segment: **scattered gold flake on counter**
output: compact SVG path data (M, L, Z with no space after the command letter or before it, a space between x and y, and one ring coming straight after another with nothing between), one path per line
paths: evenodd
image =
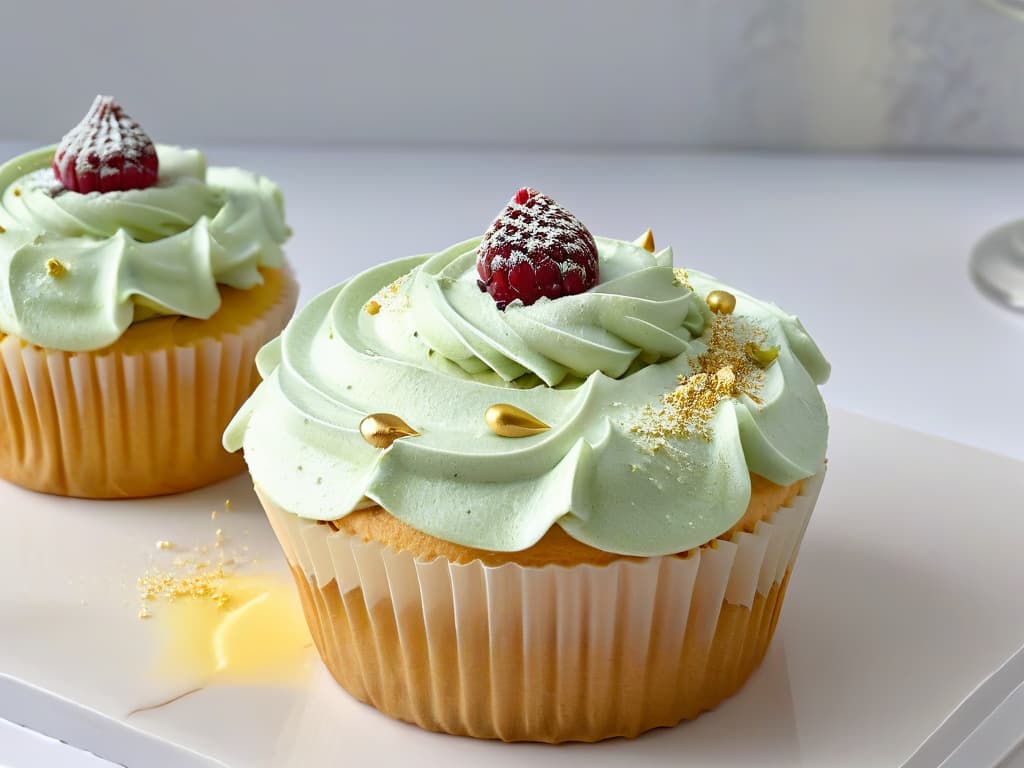
M710 422L719 406L724 400L745 395L760 405L757 393L763 383L764 371L746 350L751 346L761 349L766 339L766 332L748 322L727 314L715 316L706 352L690 362L694 371L690 376L680 375L677 388L662 396L660 406L646 405L630 429L651 452L665 448L670 438L684 439L697 435L706 440L711 440Z
M64 275L67 270L63 263L56 259L52 258L46 262L46 270L48 275L52 277L58 278Z
M232 503L230 497L224 501L223 510L225 513L230 512L232 507ZM211 520L216 520L218 515L218 511L215 507L215 509L211 510L210 517Z
M219 607L226 605L231 597L221 588L225 575L222 567L210 568L193 563L191 569L186 568L184 573L154 571L140 577L138 583L141 599L146 602L153 602L159 600L174 600L187 598L211 601ZM144 611L149 612L144 603L140 613Z
M226 607L233 601L230 585L239 579L235 569L255 562L247 555L248 547L229 547L223 528L216 528L214 542L201 544L188 548L164 539L156 541L156 549L163 551L174 550L174 555L150 557L154 565L136 581L139 599L139 619L147 619L153 615L153 606L157 601L169 602L192 600L209 603L218 608ZM230 507L230 500L225 502L225 509Z

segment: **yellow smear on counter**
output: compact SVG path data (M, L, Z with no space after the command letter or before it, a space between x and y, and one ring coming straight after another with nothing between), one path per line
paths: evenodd
M312 658L312 642L294 586L283 577L248 575L225 575L218 586L220 594L230 597L223 604L207 599L178 599L161 605L153 620L161 637L161 653L158 663L158 672L178 678L185 674L197 676L216 682L251 683L300 683L305 680Z

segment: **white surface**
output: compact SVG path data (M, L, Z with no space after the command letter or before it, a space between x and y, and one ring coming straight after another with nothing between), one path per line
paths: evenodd
M306 689L211 686L162 708L130 715L133 710L195 687L197 680L156 680L151 671L159 618L146 622L136 619L132 585L160 536L183 542L209 539L212 525L222 525L230 541L248 529L250 550L282 569L276 545L244 477L195 494L146 502L92 503L38 496L0 484L0 668L140 729L236 766L311 766L344 763L405 764L414 755L418 765L484 764L498 768L533 762L564 766L670 765L683 753L696 765L893 766L904 760L981 679L1002 663L1024 640L1024 613L1014 609L1024 581L1018 558L1024 523L1018 499L1024 498L1024 471L1020 463L836 411L829 475L799 559L776 637L763 666L741 693L693 723L599 746L504 745L430 734L389 719L347 697L315 662ZM208 511L228 495L234 510L212 523Z
M1024 315L1001 310L979 294L967 276L969 249L988 229L1024 214L1024 160L986 159L966 160L736 155L302 151L211 148L210 163L239 164L270 175L283 186L295 236L287 249L302 287L300 302L380 261L442 248L482 232L520 184L530 184L546 191L579 216L597 234L632 238L652 226L658 245L673 245L677 263L703 270L799 314L834 366L834 376L824 391L829 404L1024 459L1024 414L1014 393L1024 379ZM14 154L15 145L0 143L0 157Z
M48 760L24 761L23 766L50 765L51 761L66 761L68 768L102 768L110 763L131 768L222 768L223 764L202 756L184 746L160 739L72 701L6 675L0 675L0 699L3 711L16 723L44 737L31 745L34 752ZM118 651L116 644L97 653L101 666L109 665ZM0 757L8 760L9 745L0 740ZM152 646L148 649L137 649L144 655L153 650ZM78 750L68 750L71 744Z
M33 768L41 766L48 768L113 768L113 764L86 752L0 718L0 766L7 768Z
M991 7L1005 0L746 0L723 4L717 0L633 0L626 2L519 0L511 4L460 0L355 2L249 0L243 4L185 0L170 4L127 4L122 0L79 2L9 0L2 5L5 23L4 55L13 70L4 83L4 96L17 94L0 125L0 138L59 137L86 109L96 90L114 93L155 135L191 139L546 146L652 146L836 148L1023 148L1024 112L1019 73L1024 65L1024 25Z
M943 768L997 764L1024 742L1024 673L1024 646L977 687L924 742L902 768L932 768L947 759L951 764ZM992 752L1000 756L993 759Z

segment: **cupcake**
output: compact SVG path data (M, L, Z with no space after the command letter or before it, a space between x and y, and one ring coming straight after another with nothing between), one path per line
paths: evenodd
M285 264L281 246L288 236L280 189L266 178L235 168L208 168L200 151L155 144L110 97L97 97L88 114L59 144L23 154L0 166L0 414L0 477L30 489L61 495L98 498L139 497L187 491L225 478L245 468L240 458L223 450L219 436L259 381L253 364L256 351L282 329L294 308L298 288Z
M594 237L578 219L541 192L522 188L484 235L438 253L384 263L317 297L257 357L263 382L226 431L225 447L243 450L257 491L289 562L319 654L341 687L382 712L428 729L483 738L556 742L628 736L695 717L738 690L764 656L825 470L827 415L818 387L830 367L797 318L703 274L674 267L672 249L656 250L650 231L634 242Z

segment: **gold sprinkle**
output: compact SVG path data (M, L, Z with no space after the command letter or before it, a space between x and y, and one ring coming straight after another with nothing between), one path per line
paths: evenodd
M219 606L226 605L230 598L223 590L222 585L225 575L223 570L219 567L215 569L196 569L193 573L180 574L161 572L153 572L138 578L139 595L143 601L152 602L159 600L173 600L186 598L199 599L209 599ZM146 610L145 604L142 610Z
M376 315L382 311L396 310L407 306L408 298L402 291L402 287L409 275L405 274L376 292L364 306L365 311L371 315Z
M211 510L210 518L211 520L215 520L217 516L217 511L218 510L215 509Z
M147 619L152 617L152 613L148 609L148 608L144 606L139 609L138 616L139 619Z
M172 542L167 540L157 540L156 545L157 549L162 550L168 550L173 549L174 546Z
M397 440L402 438L419 435L419 433L396 415L385 413L375 413L367 416L361 421L359 426L360 432L365 441L376 448L388 448Z
M751 341L746 344L744 348L745 352L750 359L762 369L767 368L777 359L780 351L779 346L760 347L760 346Z
M229 498L225 500L224 505L224 509L226 512L230 512L232 503L230 498Z
M693 291L692 286L689 281L689 276L687 270L678 267L673 270L674 282L677 287L684 287Z
M653 452L667 446L669 438L685 439L695 435L710 441L711 435L709 425L719 406L726 399L746 395L759 404L757 393L763 382L763 371L746 353L747 344L761 345L765 339L765 331L733 316L722 314L715 317L706 352L690 362L694 373L688 376L680 375L678 387L661 397L661 406L646 405L631 429L643 445Z
M706 298L706 302L711 311L717 314L726 315L732 314L736 305L736 299L734 295L726 291L720 290L716 290L709 293Z
M21 189L19 188L14 188L13 193L15 197L20 197L22 193Z
M745 395L749 398L754 402L759 405L763 404L764 401L760 398L752 393L744 389L738 389L738 393Z
M2 226L0 226L0 234L2 234L6 232L6 229Z
M652 230L648 228L645 233L635 240L634 243L642 247L649 252L655 252L655 243Z
M67 270L65 266L59 260L52 258L46 262L46 270L48 275L55 278L59 278L65 274Z
M716 392L727 397L732 395L736 387L736 376L731 366L727 366L718 370L715 375L714 385Z

